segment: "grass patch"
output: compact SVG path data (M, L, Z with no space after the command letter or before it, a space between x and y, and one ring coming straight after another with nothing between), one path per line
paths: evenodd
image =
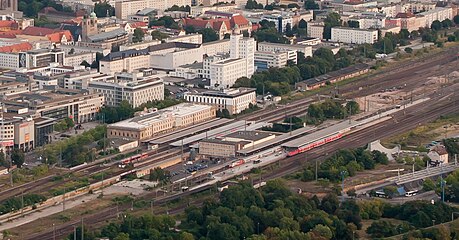
M442 116L436 120L432 122L419 126L412 130L389 138L383 140L382 143L389 147L400 145L405 148L410 147L415 148L412 150L423 150L423 145L428 143L443 135L439 132L435 132L435 130L443 128L444 125L451 124L457 124L459 121L459 113L455 113L447 116Z

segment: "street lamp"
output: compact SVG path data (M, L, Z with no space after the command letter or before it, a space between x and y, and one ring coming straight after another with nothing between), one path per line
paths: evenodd
M444 194L444 190L446 183L446 182L441 175L441 180L440 184L441 182L442 197L442 202L444 203L445 198Z

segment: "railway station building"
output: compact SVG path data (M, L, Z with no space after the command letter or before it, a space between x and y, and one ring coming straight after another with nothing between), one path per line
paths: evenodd
M184 103L160 110L152 109L138 113L135 117L112 124L108 125L107 134L109 138L123 138L140 140L144 140L156 135L192 125L212 119L216 117L216 111L214 107L206 105L189 103Z

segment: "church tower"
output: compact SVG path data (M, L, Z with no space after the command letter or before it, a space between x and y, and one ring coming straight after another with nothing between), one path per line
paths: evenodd
M95 13L93 12L88 16L90 17L86 16L84 17L81 23L82 25L82 41L89 41L89 36L91 36L97 34L98 34L97 19L97 17Z

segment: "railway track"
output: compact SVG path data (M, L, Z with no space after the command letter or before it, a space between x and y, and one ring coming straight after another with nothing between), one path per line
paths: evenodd
M332 153L340 149L360 147L366 143L398 133L407 131L419 125L433 120L443 115L459 111L459 94L455 94L448 100L439 101L432 104L428 102L420 105L422 107L407 110L405 115L401 112L394 115L398 122L396 124L386 121L373 126L373 131L366 131L362 130L351 134L338 141L329 143L319 148L284 159L280 161L281 167L275 170L270 174L263 176L262 181L282 177L301 170L306 163L316 159L320 160L325 158L325 153ZM90 226L116 218L116 208L112 207L98 212L85 218L84 222ZM82 223L79 221L73 221L61 225L56 228L56 237L60 238L69 234L73 231L73 226L77 226ZM24 239L52 239L53 234L52 230L31 236ZM165 203L174 199L192 194L193 192L186 192L178 196L167 196L156 201L156 203ZM119 206L118 211L124 211L129 209L130 205ZM149 199L154 198L154 193L149 193L142 197ZM177 213L183 211L184 207L177 209ZM197 201L193 204L202 204L202 202ZM257 183L257 179L253 182Z
M448 52L441 52L419 63L414 64L410 63L404 64L390 70L383 71L374 78L369 78L341 88L340 93L348 97L365 95L378 92L385 88L404 83L411 83L407 86L413 88L422 83L424 81L419 81L421 75L416 72L423 72L422 78L427 75L432 74L432 70L439 66L443 66L452 62L457 59L455 52L457 48ZM241 118L250 120L267 119L272 121L278 119L283 119L286 115L299 114L306 111L306 104L313 100L309 98L297 101L286 106L284 112L275 109L267 112L256 112L252 115ZM53 176L36 180L35 182L11 189L0 192L0 200L13 196L19 195L22 191L27 192L37 189L35 192L39 192L40 187L49 182ZM78 171L88 172L90 174L93 172L99 172L102 168L98 165L88 165ZM316 153L316 149L289 159L292 162L298 161L305 157L305 154L311 154L311 157L321 157ZM320 150L328 151L334 146L333 142L331 145L327 145ZM382 131L377 133L386 136L390 131ZM167 146L162 146L158 151L167 149ZM347 143L346 147L351 147L353 143ZM304 107L304 110L299 107ZM356 139L360 141L365 141L363 140ZM280 175L288 173L285 172ZM361 90L357 89L364 88ZM346 139L353 140L348 138Z

